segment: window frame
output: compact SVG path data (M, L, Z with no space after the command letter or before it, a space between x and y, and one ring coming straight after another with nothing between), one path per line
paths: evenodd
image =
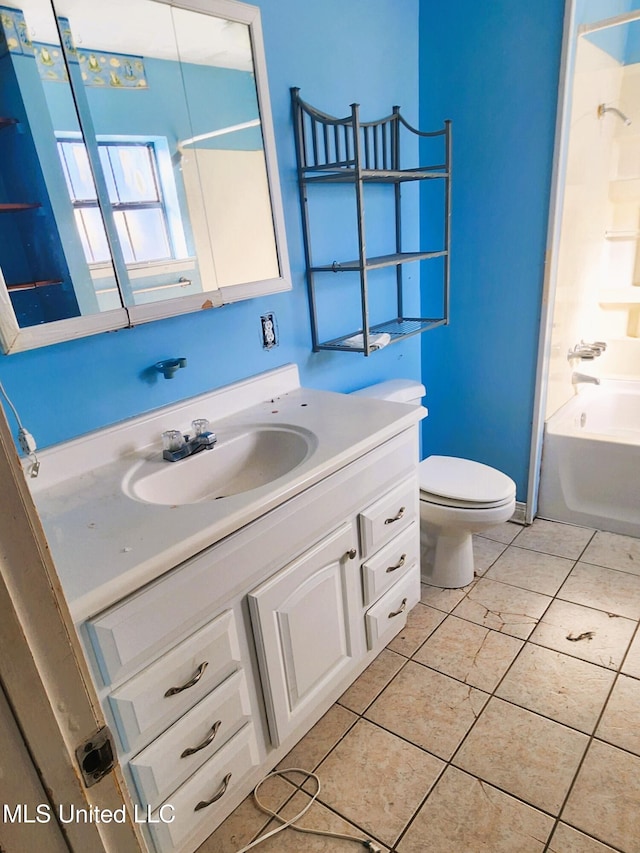
M171 162L169 145L166 137L150 135L121 135L105 134L96 136L96 142L99 150L124 147L145 147L149 152L150 167L158 197L157 201L111 202L111 208L114 214L137 210L154 209L161 211L166 241L170 254L146 260L135 259L126 263L126 267L130 271L140 268L148 269L172 264L178 261L193 259L193 255L188 252L179 199ZM63 170L67 178L68 168L61 148L65 143L82 144L86 150L86 144L80 132L56 131L56 140ZM73 210L100 209L97 194L91 199L74 198L71 179L66 179ZM90 271L112 270L111 259L91 260L84 252ZM111 171L111 177L116 190L120 194L116 175ZM83 245L85 240L95 258L89 235L85 234ZM134 253L135 248L130 240Z

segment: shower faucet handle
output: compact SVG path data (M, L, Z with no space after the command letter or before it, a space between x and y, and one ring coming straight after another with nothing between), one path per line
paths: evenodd
M579 344L576 344L573 348L569 350L567 356L568 360L576 358L591 360L601 355L606 350L607 346L606 342L600 341L596 341L592 343L587 343L582 339Z
M585 347L593 351L596 357L601 355L605 351L607 347L607 343L603 341L596 341L592 343L586 343L583 341L581 341L581 347Z

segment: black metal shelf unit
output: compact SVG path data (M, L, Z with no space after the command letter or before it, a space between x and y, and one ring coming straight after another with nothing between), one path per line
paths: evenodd
M449 305L451 181L451 121L445 121L443 129L431 132L418 131L401 116L399 107L394 107L391 115L373 122L360 122L358 104L351 104L351 114L344 118L333 117L312 107L301 99L298 88L291 88L293 110L312 334L314 352L325 350L359 352L367 356L379 348L380 335L390 335L385 345L448 323ZM357 222L358 258L317 265L312 258L312 241L307 188L317 184L352 184L355 192ZM435 181L444 181L443 206L443 243L436 250L407 252L402 249L401 184L410 181ZM321 284L318 278L327 273L349 273L358 272L362 323L359 329L329 340L322 340L318 328L317 289ZM442 257L442 313L435 317L405 317L403 310L403 264ZM395 253L372 257L366 253L364 185L370 183L394 185ZM382 323L370 324L368 271L391 266L396 267L396 316ZM419 138L442 138L443 162L433 165L408 169L400 168L401 126Z

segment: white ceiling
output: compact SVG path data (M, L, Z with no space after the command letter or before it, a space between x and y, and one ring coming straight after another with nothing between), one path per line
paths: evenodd
M249 29L247 25L188 10L174 8L151 0L54 0L57 14L69 19L77 49L99 50L246 70L253 70ZM3 0L3 5L23 10L32 40L47 43L59 43L49 0Z

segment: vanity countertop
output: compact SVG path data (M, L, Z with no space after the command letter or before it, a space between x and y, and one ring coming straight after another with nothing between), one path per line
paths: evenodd
M299 387L296 366L286 366L225 388L41 452L41 474L31 488L72 615L78 624L308 488L419 421L427 413L421 407ZM179 505L150 504L127 496L122 485L135 463L161 454L160 433L167 428L184 428L183 418L208 417L213 431L257 423L276 426L284 424L315 434L315 448L295 469L266 485L222 499ZM198 465L197 457L168 465ZM216 447L202 453L215 454Z

